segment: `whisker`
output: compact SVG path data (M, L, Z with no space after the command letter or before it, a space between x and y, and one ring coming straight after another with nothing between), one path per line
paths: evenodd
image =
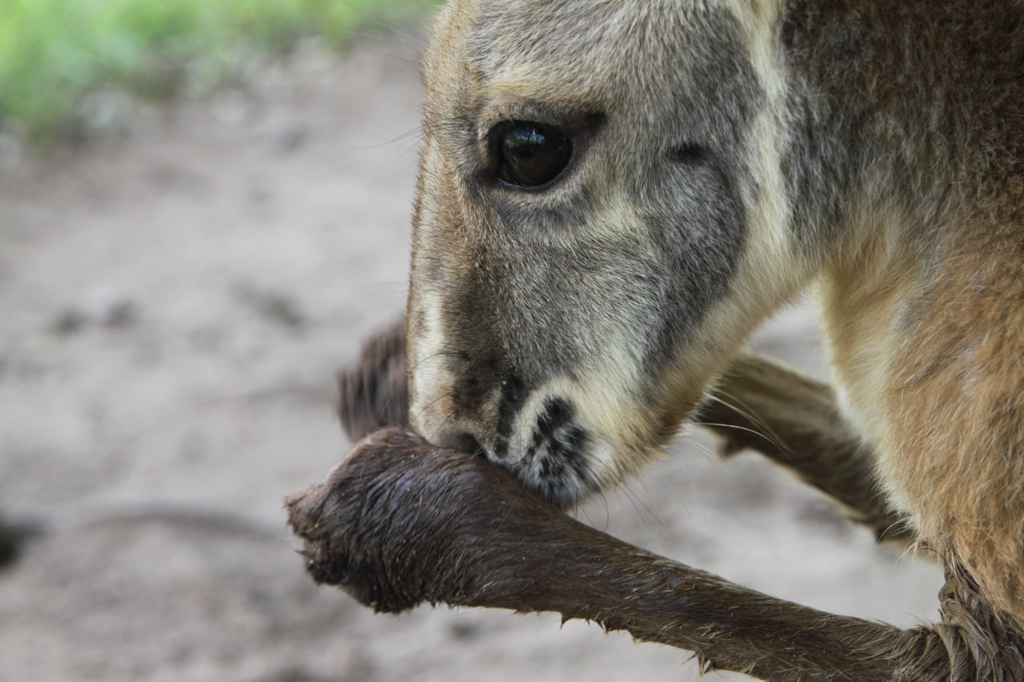
M422 133L423 127L421 124L411 129L398 135L387 141L371 145L355 147L348 147L348 149L355 151L364 151L379 148L405 141Z
M735 402L735 404L726 403L721 397L716 397L722 404L745 416L753 423L764 429L768 434L761 434L770 440L774 439L774 443L781 449L792 453L791 449L783 443L781 438L776 434L768 421L766 420L748 405L736 396L724 391L723 392L728 398Z
M414 365L411 369L418 369L422 364L428 360L435 358L439 356L458 356L461 354L456 351L438 351L423 358Z
M428 439L429 442L433 442L439 432L454 415L454 411L450 411L443 421L436 427L434 431ZM432 403L446 396L441 396L430 404Z
M383 42L400 47L413 50L419 52L423 45L412 45L388 37L384 35L364 31L354 30L348 30L344 32L344 35L352 37L365 38L370 40ZM395 56L393 55L384 55L387 56Z
M734 429L747 432L763 437L773 442L773 444L782 449L792 452L791 450L780 443L773 441L760 431L736 425L710 422L693 421L691 423L697 426L711 427L728 428Z
M419 141L418 139L407 142L403 150L401 148L399 155L393 160L393 166L397 167L399 163L405 159L408 155L416 150Z
M727 392L723 389L718 389L722 395L713 393L708 396L713 400L736 412L756 425L761 426L767 429L770 428L765 420L755 413L752 409L736 396ZM725 397L736 402L735 403L726 401Z
M663 519L656 515L648 505L643 502L635 490L631 486L640 481L634 479L621 486L622 492L630 502L640 519L645 521L649 520L653 520L655 524L663 529L667 528ZM648 496L650 497L650 491L645 488Z
M416 418L417 419L428 409L437 402L453 395L455 391L451 390L438 396L426 405L417 413ZM445 421L452 416L453 412L450 412ZM445 424L443 423L437 428L439 429ZM433 435L436 436L436 429ZM411 423L415 419L410 419Z
M732 395L726 396L739 404L734 404L717 395L710 395L711 399L736 412L764 430L760 432L749 428L723 424L706 424L726 428L731 426L739 430L745 430L763 437L786 454L793 455L794 451L787 445L768 423L740 399Z
M426 42L402 30L402 26L398 22L383 16L375 15L372 19L373 22L393 33L409 41L405 46L410 47L423 48Z
M691 445L705 453L710 458L715 461L721 461L719 455L693 437L686 437L685 442L689 445ZM724 426L728 427L731 425L705 424L698 423L698 425L711 426ZM743 427L735 427L739 429Z

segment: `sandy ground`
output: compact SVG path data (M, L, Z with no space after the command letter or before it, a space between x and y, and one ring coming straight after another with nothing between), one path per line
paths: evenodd
M114 138L33 158L0 136L0 515L42 529L14 565L0 572L0 682L99 680L206 680L246 682L688 680L697 676L686 652L642 644L579 622L561 626L557 616L423 608L399 617L375 616L335 590L313 586L284 527L283 495L321 477L349 448L332 414L334 370L354 355L360 339L400 314L404 300L420 89L414 48L387 39L361 45L337 59L308 46L289 62L263 64L230 89L161 109L126 105L114 94L94 108ZM709 437L695 431L627 487L594 500L578 513L582 519L621 538L760 590L837 612L911 625L934 616L940 572L926 561L880 546L817 495L751 454L720 463ZM755 343L817 374L823 371L812 313L798 306L767 328Z

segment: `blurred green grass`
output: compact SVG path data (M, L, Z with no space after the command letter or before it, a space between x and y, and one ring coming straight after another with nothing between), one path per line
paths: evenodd
M340 47L360 26L378 26L370 19L386 17L388 21L411 21L424 13L439 0L0 0L0 124L16 129L31 138L39 138L72 126L77 103L91 90L109 83L151 96L169 95L187 83L193 87L213 86L245 57L255 53L286 50L303 36L319 35L330 45Z

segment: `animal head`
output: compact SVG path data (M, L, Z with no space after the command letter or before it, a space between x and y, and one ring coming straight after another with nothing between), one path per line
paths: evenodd
M782 166L786 142L784 67L777 46L779 3L771 0L458 0L447 6L438 20L423 68L427 93L407 321L411 424L434 444L475 450L508 469L544 498L565 506L631 473L674 434L726 362L733 357L759 322L795 292L806 271L788 227L790 212Z

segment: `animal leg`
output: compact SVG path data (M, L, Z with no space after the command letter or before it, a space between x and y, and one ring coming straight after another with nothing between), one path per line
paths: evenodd
M845 422L839 411L834 390L829 385L808 377L780 362L759 354L748 353L735 360L724 373L719 383L699 409L695 420L725 439L727 453L749 448L758 451L774 462L794 472L804 480L853 511L856 520L873 528L878 539L912 540L914 534L899 514L892 512L879 492L872 472L872 450Z
M943 595L943 624L903 631L885 624L829 614L743 588L711 574L657 556L581 524L530 493L507 472L482 458L433 446L399 428L378 431L360 443L351 458L331 472L328 481L291 495L286 501L293 530L304 539L308 570L317 582L337 585L379 612L399 612L423 603L560 612L564 618L593 619L608 630L627 630L639 641L657 642L694 651L705 670L726 669L780 682L842 680L852 682L1021 680L1021 638L1003 628L969 585L953 576Z
M409 423L408 416L408 394L405 350L406 346L404 319L399 319L364 342L357 360L337 374L339 395L338 412L344 429L354 443L379 428L391 426L407 427Z

